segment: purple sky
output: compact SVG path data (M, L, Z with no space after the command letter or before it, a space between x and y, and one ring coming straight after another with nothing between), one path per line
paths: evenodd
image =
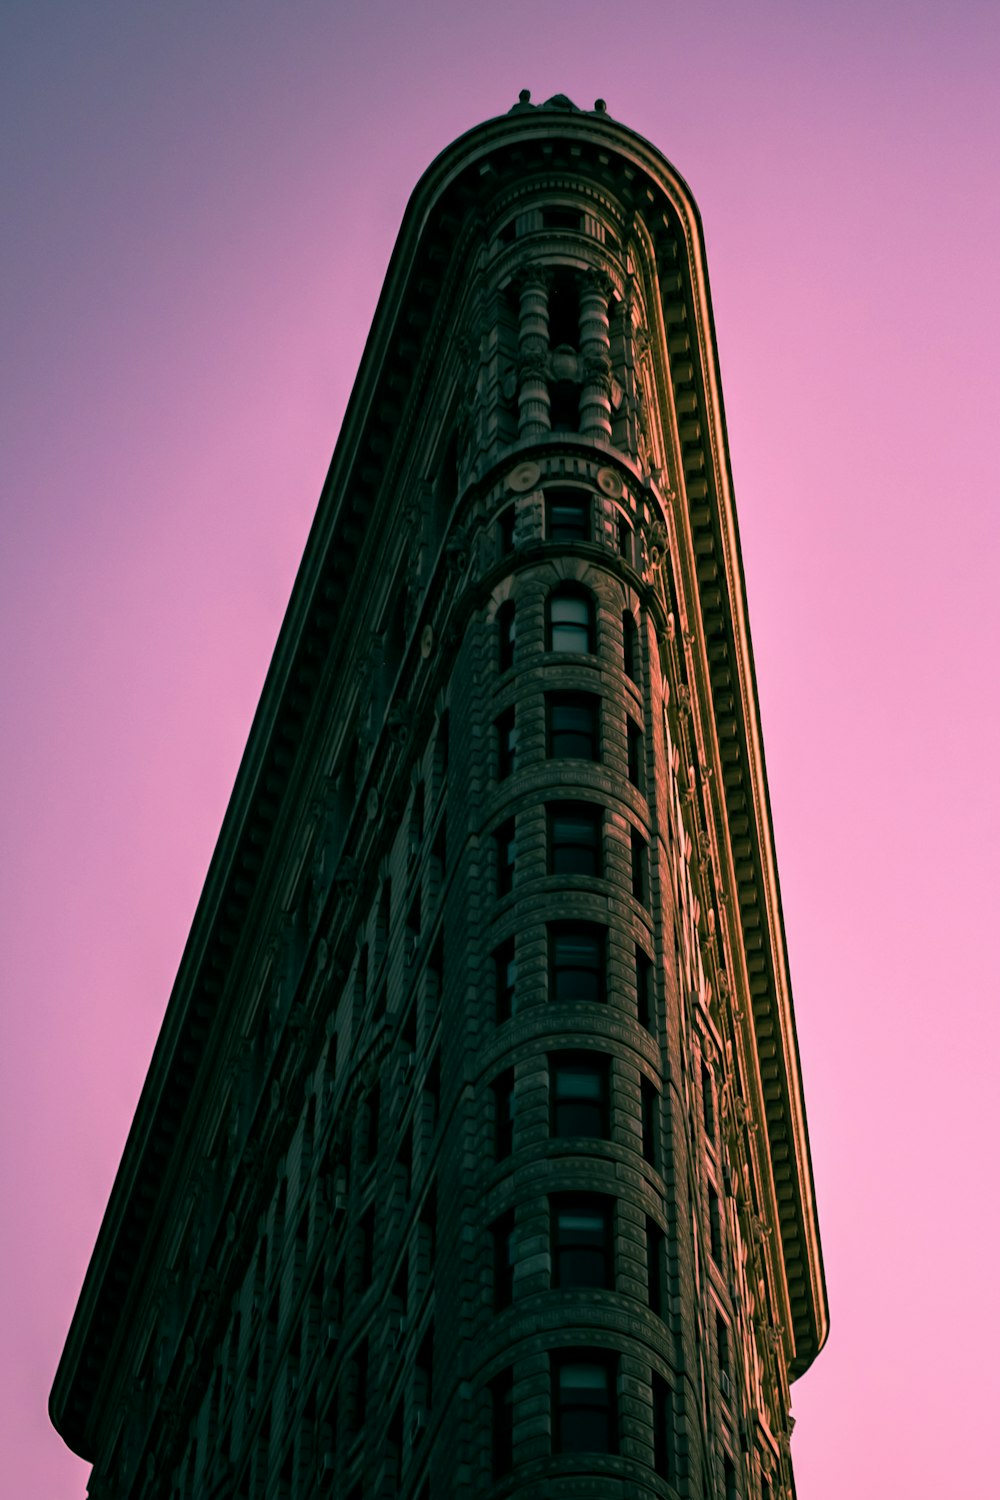
M0 1203L0 1443L5 1494L82 1498L86 1471L47 1425L46 1398L162 1017L407 197L430 159L462 130L511 106L522 87L608 108L659 146L691 183L705 222L832 1319L829 1346L793 1391L799 1500L993 1500L998 1399L997 934L1000 516L997 469L1000 236L1000 20L994 3L873 0L656 3L292 0L4 0L0 13L0 641L0 848Z

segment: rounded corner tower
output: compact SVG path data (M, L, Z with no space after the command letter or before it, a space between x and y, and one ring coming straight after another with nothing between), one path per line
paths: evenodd
M304 1500L320 1492L353 1500L544 1500L564 1496L793 1500L789 1383L811 1363L827 1335L826 1301L700 217L684 181L656 150L606 113L522 97L509 114L470 130L430 165L409 203L260 706L52 1394L53 1421L93 1468L91 1500Z

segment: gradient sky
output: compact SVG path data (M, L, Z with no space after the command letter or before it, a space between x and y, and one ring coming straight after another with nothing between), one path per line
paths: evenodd
M462 130L513 105L521 88L608 109L657 144L689 180L704 216L832 1319L829 1345L793 1391L798 1500L994 1500L998 1390L998 852L1000 512L997 479L1000 234L1000 10L994 3L875 0L596 4L591 0L419 0L0 0L0 1104L0 1449L5 1494L49 1500L84 1496L86 1470L49 1427L45 1405L409 193L431 158Z

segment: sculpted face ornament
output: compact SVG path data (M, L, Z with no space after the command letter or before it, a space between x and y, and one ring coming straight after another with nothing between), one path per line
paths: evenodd
M668 549L668 535L665 523L656 520L648 529L646 533L646 552L649 573L655 573L661 568Z

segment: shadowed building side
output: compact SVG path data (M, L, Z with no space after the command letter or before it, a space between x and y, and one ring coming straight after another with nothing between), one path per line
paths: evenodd
M827 1312L701 227L687 185L654 149L605 113L522 97L510 114L469 131L430 166L410 202L255 722L51 1397L54 1424L93 1467L95 1497L415 1497L601 1495L791 1497L789 1386L826 1339Z

